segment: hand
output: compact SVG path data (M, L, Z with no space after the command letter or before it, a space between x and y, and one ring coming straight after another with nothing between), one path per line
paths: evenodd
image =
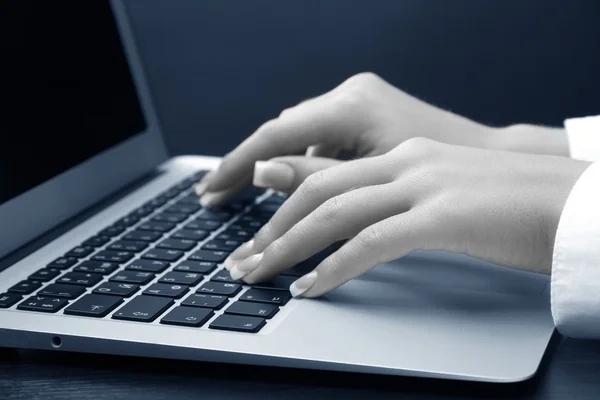
M534 155L479 149L445 144L422 138L415 138L403 142L387 154L345 162L306 176L301 163L284 158L271 161L293 171L293 180L302 183L266 225L256 234L255 239L236 250L225 262L233 277L250 283L267 280L336 242L349 239L345 244L308 274L293 284L291 290L294 295L302 294L307 297L320 296L381 263L399 258L417 249L442 250L465 254L495 263L542 273L550 273L554 239L559 219L567 197L576 181L589 164L562 157ZM266 184L270 178L260 177Z
M334 157L338 150L344 150L360 157L376 156L386 153L404 141L413 137L426 137L445 143L484 148L541 153L569 155L565 130L521 125L516 125L505 128L492 128L435 107L404 93L373 74L363 73L352 77L328 93L300 104L282 112L279 117L266 123L224 158L218 170L207 175L196 187L204 205L215 205L223 202L251 182L253 168L256 161L308 151L309 155ZM315 171L324 167L337 164L317 161L318 165L309 165L313 160L305 160L306 167Z

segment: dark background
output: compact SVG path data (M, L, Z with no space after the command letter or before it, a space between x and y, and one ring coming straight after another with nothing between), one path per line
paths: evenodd
M171 152L176 155L193 153L222 155L266 120L274 117L284 108L329 90L351 75L363 71L376 72L393 84L420 98L485 123L503 125L519 122L560 125L565 117L600 113L600 0L398 0L229 0L209 1L187 0L127 0L131 17Z

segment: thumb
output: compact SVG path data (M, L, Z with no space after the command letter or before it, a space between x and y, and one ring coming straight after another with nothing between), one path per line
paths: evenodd
M343 163L343 161L328 158L318 157L294 156L285 156L271 159L267 161L257 161L255 164L253 182L256 187L268 188L288 193L295 191L302 182L310 175L318 171L332 167Z

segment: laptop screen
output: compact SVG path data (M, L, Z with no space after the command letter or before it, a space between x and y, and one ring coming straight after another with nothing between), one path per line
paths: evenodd
M5 202L132 136L145 130L146 125L110 5L108 1L51 1L20 0L0 2L0 96L2 100L0 108L0 204Z

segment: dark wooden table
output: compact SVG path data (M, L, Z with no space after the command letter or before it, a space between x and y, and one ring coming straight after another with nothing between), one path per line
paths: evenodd
M528 381L515 384L484 384L413 378L392 377L289 369L245 366L126 357L25 350L0 349L0 400L29 399L112 399L144 400L161 399L218 399L223 400L240 398L271 399L453 399L459 398L600 400L600 341L566 340L556 336L536 377Z

